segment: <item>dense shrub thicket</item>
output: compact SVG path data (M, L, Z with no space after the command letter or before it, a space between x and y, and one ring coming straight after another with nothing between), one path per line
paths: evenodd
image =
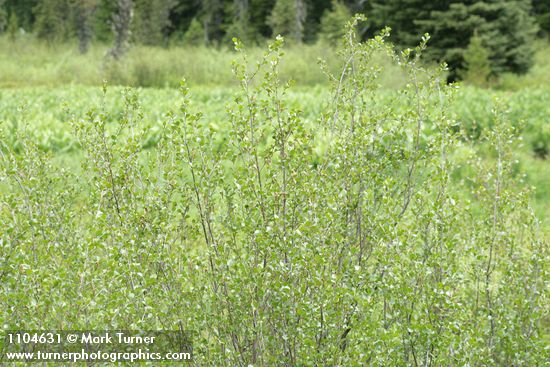
M2 127L1 147L0 266L1 319L5 329L124 329L189 329L193 334L196 365L305 365L455 366L472 365L537 366L546 363L542 324L548 304L544 290L548 250L529 205L529 192L516 183L512 155L516 132L495 108L494 125L483 134L493 159L479 160L476 146L463 138L447 108L455 87L445 85L442 75L423 68L419 63L427 38L415 49L397 53L384 43L387 32L360 44L350 23L346 37L340 74L327 73L333 89L318 122L305 125L300 110L289 106L286 94L291 86L278 80L283 41L277 38L259 62L249 62L240 42L235 43L243 58L232 66L241 86L227 110L228 135L195 110L183 83L180 108L166 115L155 149L143 149L148 132L136 91L126 90L122 116L110 116L102 104L80 117L67 109L81 151L83 168L79 174L55 161L30 138L23 123L13 131ZM379 68L368 61L379 51L387 52L405 70L408 83L389 100L377 98ZM460 167L464 180L454 184L450 176ZM104 87L104 102L111 97Z

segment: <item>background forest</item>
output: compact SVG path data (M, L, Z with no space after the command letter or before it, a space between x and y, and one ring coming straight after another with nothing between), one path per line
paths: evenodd
M139 59L140 65L133 65L145 80L126 80L121 76L117 77L122 84L148 85L177 84L182 72L186 73L185 66L161 65L167 69L176 69L173 76L169 71L156 70L155 63L158 59L170 58L164 64L188 64L195 60L224 57L213 52L197 52L194 48L206 46L217 50L232 49L232 37L237 37L249 46L261 45L278 34L285 36L289 45L313 45L320 42L333 48L342 35L345 22L355 13L367 14L367 20L358 24L357 33L362 40L371 37L387 25L392 29L390 41L400 47L414 47L425 32L431 35L430 47L425 56L425 61L446 62L450 68L448 81L468 79L474 83L496 85L503 74L526 74L534 64L536 51L546 47L544 42L536 41L547 37L550 31L550 5L545 1L518 0L466 1L439 1L393 0L389 1L291 0L268 1L264 0L157 0L151 1L135 0L1 0L0 5L0 34L5 34L3 49L16 49L25 43L41 40L50 45L71 44L83 54L90 50L90 45L113 45L108 54L117 59L132 46L139 46L130 59ZM102 79L91 71L68 70L74 80L99 83ZM37 55L33 46L33 57L36 62L50 63L59 58L59 49L51 54ZM319 49L306 46L306 61L298 64L306 65L324 53ZM321 83L322 77L309 76L307 83ZM168 49L187 48L185 52L167 52ZM95 56L96 67L106 50ZM11 78L5 74L3 82L9 84ZM151 51L150 46L165 50ZM14 58L25 50L18 50ZM57 60L61 64L71 61ZM213 76L208 81L216 82Z

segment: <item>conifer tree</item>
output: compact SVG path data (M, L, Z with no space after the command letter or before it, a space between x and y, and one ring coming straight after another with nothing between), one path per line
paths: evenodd
M208 43L213 43L221 40L224 33L223 31L224 11L224 5L222 0L204 0L202 3L201 16L205 30L206 37Z
M202 0L188 0L184 1L180 0L176 0L173 7L171 9L169 14L168 25L165 29L164 32L168 37L175 40L177 39L181 39L186 32L190 27L193 20L197 20L204 28L200 12L202 5Z
M14 11L10 15L7 27L7 32L11 41L15 41L16 37L17 39L17 34L19 30L19 23L17 15Z
M197 46L206 44L206 39L205 30L203 26L200 21L194 18L191 23L188 30L185 32L183 41L185 45Z
M289 38L298 43L302 43L304 36L304 28L307 12L304 0L277 0L271 14L268 19L268 23L272 29L273 35L282 34L280 35L291 37Z
M4 32L7 26L8 22L8 14L5 8L5 0L0 0L0 34Z
M42 0L34 9L36 20L34 27L37 36L48 41L66 40L74 35L73 18L73 13L68 1L66 0Z
M160 45L164 43L166 39L166 31L170 25L170 13L177 3L176 0L135 0L135 14L132 26L132 34L135 41L141 43L149 45Z
M313 41L318 40L321 27L321 20L326 11L330 10L332 5L332 0L319 0L313 1L309 0L311 1L306 1L307 9L307 14L306 19L304 25L304 42Z
M540 28L542 34L546 35L547 37L550 36L550 2L546 0L533 0L533 12Z
M95 0L99 3L97 7L93 14L93 16L90 20L93 35L96 40L103 42L111 42L113 39L112 23L113 19L113 14L117 13L118 6L117 1L109 0Z
M249 13L250 13L249 20L249 24L250 32L255 41L258 42L265 38L271 37L271 30L267 22L269 16L273 7L273 0L250 0Z
M483 87L487 86L488 79L491 73L491 64L489 51L482 45L482 40L475 31L471 39L468 47L464 53L464 67L460 73L463 80L471 84Z
M470 39L476 30L483 43L491 55L491 68L494 74L498 75L505 72L522 73L527 72L533 62L533 42L537 29L535 21L531 14L531 2L527 0L504 1L496 0L486 0L482 1L453 2L447 11L434 11L430 20L424 23L434 29L433 54L439 59L447 60L455 71L463 61L464 53Z
M351 14L347 6L338 0L333 0L332 5L332 9L326 11L321 20L321 26L320 37L333 45L337 44L341 39L345 33L345 26L351 17Z
M381 29L387 26L392 28L391 38L396 44L409 47L418 44L422 35L427 32L428 27L419 25L422 22L431 19L431 15L433 11L446 9L451 0L426 1L422 0L372 0L365 4L364 12L366 13L370 24L369 31L369 36L373 35Z
M246 42L250 42L253 37L250 27L250 5L249 0L234 0L228 4L228 8L227 14L230 15L226 29L226 34L225 36L226 42L231 42L232 37L236 37Z
M11 16L12 13L15 13L16 18L18 21L18 26L29 32L33 30L36 21L35 12L36 14L36 9L43 0L4 0L4 8L7 14Z
M432 36L425 56L435 61L447 61L451 70L449 78L454 81L458 76L457 72L463 63L464 53L475 30L479 31L479 36L491 54L492 72L497 75L506 72L524 73L531 67L533 54L532 42L537 30L535 20L531 14L531 0L525 0L445 0L429 2L418 0L373 0L368 15L371 20L370 33L386 24L392 28L392 41L403 47L413 47L419 43L421 35L427 32Z

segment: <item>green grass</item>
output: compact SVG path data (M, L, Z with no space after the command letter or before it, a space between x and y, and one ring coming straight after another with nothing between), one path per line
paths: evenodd
M120 62L106 61L105 57L109 45L94 44L86 55L80 55L76 43L62 44L49 44L38 41L29 35L20 38L14 42L5 36L0 38L0 88L34 87L41 86L51 87L72 84L100 86L106 79L113 85L152 87L161 88L178 86L181 79L185 77L191 85L218 86L235 86L236 84L231 68L232 61L239 56L232 50L201 47L176 47L164 48L140 46L133 46L125 57ZM298 85L307 86L326 84L327 78L317 65L320 58L328 61L329 69L333 72L339 71L335 48L322 44L295 46L288 46L281 67L281 76L283 80L294 79ZM403 81L403 73L396 67L385 61L387 65L381 77L381 84L393 87L401 85ZM264 52L264 47L252 47L248 52L250 60L257 60Z
M535 206L537 214L546 224L550 224L550 180L550 172L547 168L548 160L541 159L534 154L531 141L538 136L538 129L548 123L547 119L550 114L550 106L546 103L550 98L550 88L527 89L513 93L492 91L473 88L465 88L460 91L452 105L452 109L460 126L465 130L475 126L482 136L493 124L491 112L492 100L498 98L504 106L508 106L506 117L512 125L517 126L522 130L523 142L517 153L520 171L526 174L525 183L535 187ZM75 154L78 149L68 122L73 115L81 115L88 109L102 104L101 88L72 85L50 88L43 87L0 90L0 120L15 129L27 121L30 133L42 149L53 151L56 155L70 156ZM226 106L232 99L235 91L234 87L219 87L197 86L190 90L194 109L206 112L202 123L211 126L222 135L227 134L229 127L227 121ZM176 109L179 99L178 92L172 88L142 88L138 91L148 129L148 144L154 145L158 138L157 134L168 112ZM288 97L290 106L300 108L307 121L313 123L319 118L328 95L328 89L321 86L310 88L297 88L291 91ZM108 90L107 98L104 102L113 119L119 118L123 111L122 94L125 88L113 87ZM391 92L381 93L380 98L389 98ZM71 106L67 111L64 106Z
M237 56L231 50L199 47L191 48L172 47L168 49L140 46L132 47L124 59L119 62L107 61L104 57L108 49L107 45L94 45L86 55L81 55L75 44L60 44L50 45L35 40L30 37L12 42L6 37L0 38L0 87L55 86L70 84L99 85L106 79L112 84L119 85L153 87L177 86L184 76L190 83L204 85L236 85L231 69L231 62ZM335 54L331 49L319 46L309 46L298 49L289 49L287 60L282 67L283 78L295 78L299 84L308 85L323 83L325 78L318 67L310 67L316 64L318 58L333 59ZM251 59L256 59L264 50L260 48L255 48L250 51Z
M92 85L99 86L107 79L113 85L152 87L177 87L184 76L192 85L217 86L234 86L236 83L231 71L231 63L238 55L228 48L183 47L176 45L166 48L133 45L125 58L118 62L106 61L105 56L109 48L107 44L93 44L88 53L84 55L80 55L76 42L61 44L50 44L37 40L31 35L24 35L13 41L6 36L0 37L0 88L6 88L46 86L51 87L72 84ZM330 71L336 72L340 67L336 61L336 51L334 47L320 43L312 45L288 46L281 68L281 79L294 79L299 86L325 85L327 79L317 65L319 58L327 60ZM550 66L547 61L550 56L550 45L541 39L536 46L537 51L532 69L525 75L505 74L492 83L496 89L507 90L542 87L550 85ZM403 75L399 68L383 57L379 56L384 66L380 81L382 85L393 88L401 86L403 82ZM263 53L265 48L257 46L247 50L251 60L257 60Z

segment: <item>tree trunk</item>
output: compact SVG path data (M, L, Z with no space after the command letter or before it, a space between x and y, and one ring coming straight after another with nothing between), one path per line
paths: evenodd
M300 43L303 41L304 35L304 25L307 13L306 5L304 0L295 0L295 12L296 10L295 19L295 32L294 37L297 42Z
M81 54L85 54L88 50L90 41L91 41L93 33L90 25L90 21L93 14L97 8L98 4L96 0L80 0L77 4L77 34L79 42L79 49Z
M132 0L118 0L118 9L117 13L113 15L112 26L115 37L113 48L110 49L108 54L115 59L120 59L127 50L131 31L130 32L130 27L133 16L133 12L134 4Z

